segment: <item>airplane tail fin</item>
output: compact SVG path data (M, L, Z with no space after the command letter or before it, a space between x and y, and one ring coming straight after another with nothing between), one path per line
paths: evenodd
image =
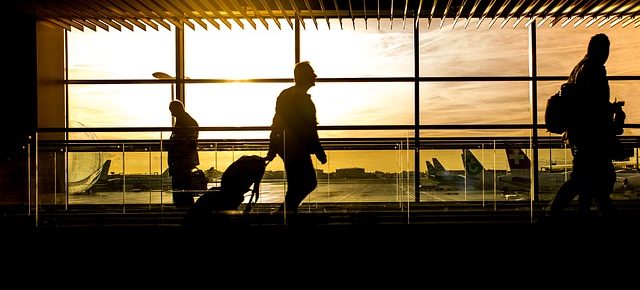
M437 175L441 175L445 173L447 171L437 158L432 158L432 159L434 163L434 174Z
M468 175L473 177L474 176L482 176L484 169L483 165L478 160L469 149L463 149L463 153L461 155L464 165Z
M436 175L436 169L432 163L430 161L426 160L427 174L428 176L433 177Z
M530 170L530 160L521 148L508 148L505 149L508 161L509 166L511 170Z
M98 179L98 181L104 181L108 180L108 175L110 167L111 160L109 159L105 161L103 165L100 173Z

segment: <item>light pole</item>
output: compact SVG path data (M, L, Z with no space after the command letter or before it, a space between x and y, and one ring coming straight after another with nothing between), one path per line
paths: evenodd
M165 79L174 80L174 77L171 76L163 72L155 72L151 75L155 78L160 79ZM175 100L174 93L174 84L175 83L171 82L171 100Z

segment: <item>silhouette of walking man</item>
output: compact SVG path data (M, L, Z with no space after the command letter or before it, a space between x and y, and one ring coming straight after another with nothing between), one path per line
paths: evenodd
M317 130L316 109L311 97L307 92L311 87L315 85L316 75L309 62L299 62L294 69L294 75L295 85L282 91L277 99L276 107L273 119L269 150L266 159L270 161L274 159L277 153L283 159L285 168L288 186L284 202L279 208L277 212L297 213L298 207L305 197L315 189L317 185L316 173L309 154L314 154L323 165L327 160L325 152L319 140Z
M168 147L168 161L169 173L172 178L173 200L174 204L178 206L189 206L194 204L193 195L189 190L191 189L191 172L199 163L199 158L197 148L197 141L199 133L198 123L185 111L184 104L178 100L172 100L169 107L172 116L176 118L170 139L170 143Z
M613 109L609 100L610 94L605 65L609 55L610 42L606 34L596 34L591 39L588 46L587 55L574 67L567 82L575 84L575 98L572 102L572 120L566 134L573 157L573 168L570 179L562 185L551 204L550 213L552 218L562 217L564 210L574 197L579 194L579 210L582 218L588 218L591 205L594 198L600 213L605 220L614 218L616 211L610 198L616 177L612 161L617 132L613 120Z

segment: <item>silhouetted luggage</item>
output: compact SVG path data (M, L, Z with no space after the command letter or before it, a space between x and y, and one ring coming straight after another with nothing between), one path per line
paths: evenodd
M208 181L209 181L204 172L200 169L196 167L190 171L188 178L188 184L187 188L180 190L173 190L173 203L177 206L190 206L194 205L194 196L203 192L207 190Z
M251 190L252 194L243 212L249 213L259 196L259 186L268 162L262 157L254 155L241 157L230 165L223 174L221 180L221 186L211 188L204 193L197 201L188 213L188 222L209 217L214 212L230 210L238 210L244 199L244 194ZM251 188L253 184L253 191Z

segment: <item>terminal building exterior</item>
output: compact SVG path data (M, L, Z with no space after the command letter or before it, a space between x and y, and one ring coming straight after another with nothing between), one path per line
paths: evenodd
M387 214L392 203L399 223L441 222L419 209L463 204L465 209L492 216L505 207L516 213L508 218L525 223L532 222L556 192L541 190L543 170L570 176L571 155L559 136L545 131L544 111L548 98L556 92L585 53L590 37L603 32L611 41L611 54L606 65L612 98L625 102L627 117L622 143L635 153L626 161L616 163L620 170L613 199L623 207L640 199L638 156L640 141L640 7L639 1L488 1L328 1L187 0L169 1L50 1L28 0L3 3L11 11L3 19L6 31L6 95L4 99L0 204L35 218L35 223L75 208L98 212L106 207L123 212L145 208L152 212L173 208L165 152L173 122L167 106L172 99L181 100L200 126L200 169L211 172L209 186L218 186L220 173L241 155L266 155L276 96L293 83L293 66L300 61L309 61L319 78L310 93L316 105L320 138L328 154L327 165L314 160L319 184L301 207L308 211L367 212L375 215L382 207ZM282 161L278 158L268 165L256 211L267 212L283 200L287 185ZM510 170L506 149L520 147L530 160L529 177L517 191L505 190L499 175ZM477 163L467 163L466 152L472 152ZM457 178L476 182L446 183ZM117 186L103 187L98 186L109 180ZM434 158L441 165L428 168Z

